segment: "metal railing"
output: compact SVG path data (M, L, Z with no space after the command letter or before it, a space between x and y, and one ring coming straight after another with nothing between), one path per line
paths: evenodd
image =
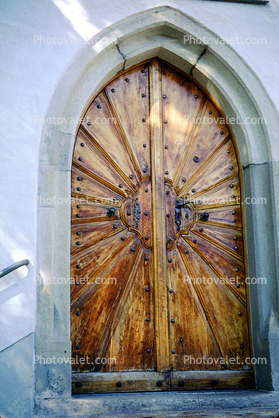
M25 259L18 262L14 263L8 267L0 271L0 278L1 278L13 271L25 265L27 266L30 262L28 259Z

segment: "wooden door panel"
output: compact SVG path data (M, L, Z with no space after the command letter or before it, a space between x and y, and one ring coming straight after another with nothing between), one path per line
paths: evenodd
M213 101L192 80L166 64L156 59L128 70L110 81L92 101L78 129L73 156L72 175L71 251L71 325L72 355L74 359L89 358L84 364L77 360L73 366L73 393L100 393L114 391L143 391L252 388L254 384L253 370L245 364L245 358L251 357L247 290L246 285L243 203L239 164L233 135Z
M112 82L108 86L105 90L113 111L114 116L118 119L121 128L122 136L125 142L128 155L133 163L139 177L141 179L150 175L150 122L149 117L150 113L149 108L149 70L148 64L139 67L137 71L129 71Z

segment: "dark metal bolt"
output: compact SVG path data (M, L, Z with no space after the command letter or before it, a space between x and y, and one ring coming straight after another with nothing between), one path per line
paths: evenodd
M77 177L78 182L79 181L82 181L82 177Z
M145 261L148 261L149 259L148 255L147 257L146 255L144 258Z
M235 268L235 271L238 272L240 270L237 268Z
M178 383L178 384L180 387L184 386L184 381L180 380Z
M164 120L164 124L167 124L168 123L167 120Z
M118 225L117 224L113 224L113 229L117 229L118 227Z
M203 221L207 221L209 219L209 215L206 211L205 213L203 213L200 215L200 219Z
M146 173L148 171L144 169L143 172L144 173Z
M220 131L220 134L223 135L225 133L222 131Z
M170 238L169 237L167 241L170 243L172 242L172 239Z
M235 186L232 184L230 184L230 188L233 188Z
M130 216L131 214L131 212L129 210L127 213L127 216Z
M209 114L212 114L212 111L210 109Z
M107 210L107 214L110 218L111 217L115 215L115 208L110 208Z
M113 89L112 87L111 92L113 92L114 94L115 90L114 87Z
M180 342L183 342L183 338L180 338Z
M124 80L127 82L129 82L129 79L127 78Z
M79 231L77 231L76 234L79 235L82 233Z
M241 316L242 316L242 312L238 312L238 315Z
M231 195L231 198L234 199L235 197L235 195Z
M199 162L199 157L198 156L194 156L193 159L194 162L197 163Z
M236 220L234 219L231 221L234 223L236 223Z
M117 382L116 385L117 387L121 387L122 385L122 383L121 382Z
M119 184L119 188L123 188L123 185L121 184Z
M170 216L170 214L167 214L166 217L169 218Z
M169 292L172 293L173 293L173 289L169 289Z
M165 175L168 175L170 173L167 171L165 171Z
M142 68L141 73L145 73L145 70L143 69Z
M203 228L199 228L199 232L203 232Z
M166 99L167 96L165 95L161 96L164 98L162 99Z
M133 175L130 175L129 178L132 179L133 179Z
M163 386L162 385L162 382L161 381L157 381L156 385L159 387Z
M166 193L168 196L170 192L167 190Z
M198 95L195 95L196 100L198 97Z
M165 149L168 149L168 147L169 146L165 145Z
M176 352L176 350L174 348L172 351L172 354L175 354Z
M79 187L78 186L77 191L81 191L81 188Z
M82 216L80 214L76 214L76 217L79 218Z
M196 191L196 189L192 189L192 193L195 193Z
M79 144L83 147L84 147L84 143Z
M121 237L121 240L124 241L125 241L125 237Z
M171 319L171 323L175 323L175 319Z
M244 344L241 344L240 347L242 350L244 348Z
M79 344L78 346L77 344L76 349L79 350L80 348Z
M75 245L79 246L81 243L79 241L75 243L77 244Z
M91 122L87 122L87 125L90 126L91 124Z
M147 194L149 190L147 189L145 189L145 191Z
M182 182L186 182L186 178L182 178Z
M230 166L229 169L232 170L233 170L233 166Z
M211 383L212 386L216 386L218 383L218 381L216 380L212 380Z
M82 313L78 310L77 312L76 312L77 317L78 316Z
M150 354L151 353L151 349L149 348L148 347L147 352Z
M193 243L197 243L197 240L195 239L194 238Z
M79 157L78 160L81 161L82 161L82 157Z
M145 122L147 120L144 118L142 118L142 122Z
M147 96L144 94L142 94L141 97L144 98Z
M168 258L168 262L171 263L174 261L170 258L169 260Z
M237 240L237 237L235 236L232 238L235 240Z
M150 290L149 286L148 288L147 286L145 289L146 292L149 292Z
M146 241L150 239L150 237L149 236L145 236L145 239Z
M150 318L148 316L146 319L147 322L150 322Z
M80 264L77 264L76 267L77 268L79 269L81 267Z
M80 282L78 281L77 280L75 284L77 285L80 285Z
M227 153L230 154L230 150L227 150Z
M189 250L186 249L185 252L187 254L189 254Z
M189 219L187 218L189 218L189 214L187 212L185 215L185 218Z
M99 103L97 106L98 109L101 109L101 105Z
M147 145L145 144L143 144L143 146L145 149Z
M131 249L131 252L135 252L135 248L133 246Z
M237 213L233 210L232 213L234 215Z
M240 284L236 284L236 287L239 288L240 288Z
M82 383L79 381L75 383L75 387L77 388L81 388L82 387Z
M237 252L238 248L236 245L234 248Z

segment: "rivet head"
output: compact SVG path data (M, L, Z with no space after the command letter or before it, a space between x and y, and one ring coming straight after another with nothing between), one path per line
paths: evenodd
M192 193L195 193L196 191L196 189L192 189Z
M135 252L135 248L133 247L129 250L131 250L131 252Z
M172 293L173 293L173 289L169 289L169 292Z
M174 261L170 258L169 260L168 258L168 262L171 263Z
M199 162L199 157L198 156L194 156L193 159L194 162L197 163Z
M127 82L129 82L129 79L127 78L124 80Z
M242 316L242 312L238 312L238 315L241 316Z
M162 99L166 99L167 96L165 95L161 96L164 98Z
M145 189L145 192L148 193L148 189Z
M133 175L130 175L129 178L132 179L133 179Z
M145 261L148 261L149 259L148 255L147 257L146 255L144 258Z
M79 246L81 243L79 241L75 243L77 244L75 245Z
M240 270L237 268L235 268L235 271L238 272Z
M143 144L143 146L145 149L147 145L145 144Z
M144 118L142 118L142 122L145 122L147 120Z
M182 182L185 183L186 182L186 178L182 178Z
M233 210L232 213L234 215L237 213Z
M234 186L234 184L230 184L230 188L233 188Z
M241 344L240 347L242 350L244 348L244 344Z
M79 187L77 187L77 191L81 191L81 188Z
M165 149L168 149L168 147L169 146L165 145Z
M114 94L115 90L114 87L113 89L112 87L111 92L113 92Z
M87 123L88 126L91 126L91 122L89 120Z
M236 220L234 219L231 220L233 221L231 222L236 223Z
M235 197L235 195L231 195L231 198L234 199Z
M168 123L167 120L164 120L164 124L167 124Z
M76 234L79 235L82 233L79 231L77 231Z
M146 319L147 322L150 322L150 318L148 316Z
M167 190L166 193L168 196L170 192Z
M151 353L151 349L149 347L146 351L148 351L146 352L150 354Z
M76 217L79 218L82 216L80 214L76 214Z
M149 286L148 288L147 286L145 289L146 292L149 292L150 290Z
M144 169L143 172L144 173L146 173L148 171Z
M75 383L75 387L77 388L81 388L82 387L82 383L79 381Z
M170 218L170 214L167 214L166 217L169 218Z
M240 288L240 284L236 284L236 287L239 288Z
M235 236L232 238L235 240L237 240L237 237Z
M230 154L230 150L227 150L227 153Z
M165 171L165 175L168 175L170 173L167 171Z
M131 212L129 211L127 211L127 216L130 216L131 214Z
M142 94L141 97L144 98L147 96L144 94Z
M98 104L97 107L99 109L101 109L101 105Z
M123 188L123 185L121 184L119 184L119 188Z
M79 144L82 146L80 147L84 147L84 143Z
M145 240L147 241L151 238L149 236L145 236Z
M178 383L178 384L180 387L184 386L184 381L180 380Z
M75 282L76 285L80 285L80 282L78 281Z
M236 245L234 248L237 252L238 248Z
M125 241L125 237L121 237L121 240L124 241Z
M198 97L198 95L195 95L196 100Z
M145 73L145 70L143 69L142 68L141 73Z
M77 312L76 312L77 317L78 316L82 313L78 310Z
M175 323L175 319L171 319L171 323Z
M77 344L76 349L79 350L80 348L79 344L78 346Z
M171 240L173 239L169 238L168 237L167 242L171 243L173 241Z
M80 264L77 264L76 267L77 268L79 269L81 267Z
M194 238L193 243L197 243L197 240L195 239Z
M220 134L223 135L225 133L222 131L220 131Z
M211 383L212 386L216 386L218 383L218 381L216 380L212 380Z
M107 215L111 217L115 215L115 208L109 208L107 211Z
M117 382L116 385L117 387L121 387L122 385L122 383L121 382Z
M212 111L211 110L207 113L212 114Z
M180 338L180 342L183 342L183 338Z
M233 166L230 166L229 169L232 170L233 170Z
M199 228L199 232L203 232L203 228Z
M175 354L176 352L176 350L174 349L172 349L172 354Z
M77 177L78 182L79 181L82 181L82 177Z
M149 213L148 212L144 212L144 215L147 216L148 216Z
M78 160L81 161L82 161L82 157L79 157Z
M185 252L187 254L189 254L189 250L186 249Z
M160 387L162 386L162 382L161 381L157 381L156 384L159 388Z
M118 227L118 225L117 224L113 224L113 229L117 229Z

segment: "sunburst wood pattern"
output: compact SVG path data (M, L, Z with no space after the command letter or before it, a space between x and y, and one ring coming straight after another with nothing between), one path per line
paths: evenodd
M88 357L93 364L72 364L73 371L80 372L115 372L115 381L110 377L104 387L110 388L122 373L131 372L132 380L141 379L137 373L151 373L155 385L149 390L164 390L172 388L170 372L213 372L233 373L248 370L244 360L251 355L249 340L247 298L245 279L245 250L243 236L242 201L237 154L234 143L220 113L211 100L191 81L177 71L157 61L139 66L121 75L106 86L91 103L78 130L73 156L72 175L72 198L71 273L71 324L72 354L74 358ZM243 387L241 379L226 377L229 387ZM155 373L167 372L164 379L169 384L156 385ZM98 358L113 358L117 361L112 364L94 362ZM205 360L193 364L184 359L186 355ZM238 364L230 363L229 358L239 358ZM202 377L196 388L204 388ZM174 387L177 391L178 378L174 377ZM226 358L225 362L217 362L221 358Z

